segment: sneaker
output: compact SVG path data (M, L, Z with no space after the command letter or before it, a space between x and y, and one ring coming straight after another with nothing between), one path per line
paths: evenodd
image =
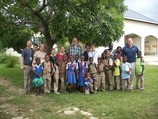
M36 92L36 96L39 96L41 94L38 92Z
M58 94L56 95L61 94L59 92L55 92L55 94Z

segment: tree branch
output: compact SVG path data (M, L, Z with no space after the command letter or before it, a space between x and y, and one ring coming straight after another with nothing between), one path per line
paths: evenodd
M47 5L46 4L46 0L43 0L43 3L41 7L38 11L39 12L41 12Z

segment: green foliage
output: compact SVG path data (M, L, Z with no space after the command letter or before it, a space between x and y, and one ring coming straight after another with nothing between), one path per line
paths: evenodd
M80 41L84 43L89 42L95 43L97 45L106 46L110 42L115 41L119 39L123 33L122 29L123 29L124 12L126 8L123 4L124 0L43 0L39 1L33 0L28 1L28 0L17 0L13 1L2 2L1 9L1 14L9 19L10 22L15 24L21 28L18 33L14 33L16 30L15 26L12 34L13 39L9 41L15 41L14 34L19 35L24 34L29 32L21 30L25 27L32 30L36 33L37 32L41 32L44 36L49 50L55 43L59 43L64 42L67 37L70 42L73 37L77 37ZM25 35L23 36L19 36L18 41L26 39Z
M0 64L4 64L7 58L6 56L0 56Z
M31 34L30 30L27 29L23 26L18 25L13 22L15 21L11 21L9 17L8 16L4 16L1 12L0 15L0 23L1 21L0 27L1 31L0 29L0 49L6 48L13 47L13 49L19 52L20 52L20 49L24 48L26 45L26 41L31 38Z
M7 56L6 55L5 63L7 68L14 68L18 62L18 58L17 57Z

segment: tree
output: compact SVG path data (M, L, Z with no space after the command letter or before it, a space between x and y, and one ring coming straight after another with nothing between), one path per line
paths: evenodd
M8 20L10 19L8 17L4 17L0 12L0 22L1 20L0 29L1 29L0 32L0 49L9 48L9 47L13 47L13 49L19 52L21 52L20 48L21 50L22 48L26 47L26 41L31 38L31 33L29 29L28 31L25 27L18 25L17 25L13 22Z
M81 42L92 42L98 45L102 45L106 46L108 43L119 39L123 33L122 28L123 30L123 21L124 17L123 16L125 9L124 3L123 5L124 0L38 0L14 0L10 2L2 2L2 8L4 12L17 24L27 27L29 26L35 32L40 32L44 35L45 39L45 43L47 44L47 53L49 53L53 45L59 41L64 42L67 37L70 41L73 37L77 37Z

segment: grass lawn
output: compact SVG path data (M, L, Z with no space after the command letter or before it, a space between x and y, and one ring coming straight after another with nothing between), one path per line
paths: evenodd
M20 111L15 111L16 115L19 116L24 115L22 116L27 117L30 119L71 119L69 118L75 119L90 118L87 116L81 115L81 113L77 112L73 115L69 116L64 114L63 112L66 108L71 107L76 107L80 109L90 113L95 117L103 119L113 118L120 119L141 119L158 118L158 66L151 66L145 65L145 91L132 90L131 92L112 91L112 92L107 91L105 92L100 92L95 95L84 95L78 92L70 94L61 94L57 95L53 94L46 94L37 97L33 94L21 95L14 92L9 91L7 86L3 86L0 82L0 97L6 97L5 103L11 106L10 108L14 107L14 111L16 109ZM23 73L21 69L20 69L18 65L12 69L8 69L1 65L0 68L0 80L7 79L11 84L11 85L22 89L23 81ZM15 115L8 113L7 115L5 108L0 108L0 117L9 118L15 116ZM4 102L0 100L0 105L4 104ZM10 99L6 99L10 97L14 97Z

